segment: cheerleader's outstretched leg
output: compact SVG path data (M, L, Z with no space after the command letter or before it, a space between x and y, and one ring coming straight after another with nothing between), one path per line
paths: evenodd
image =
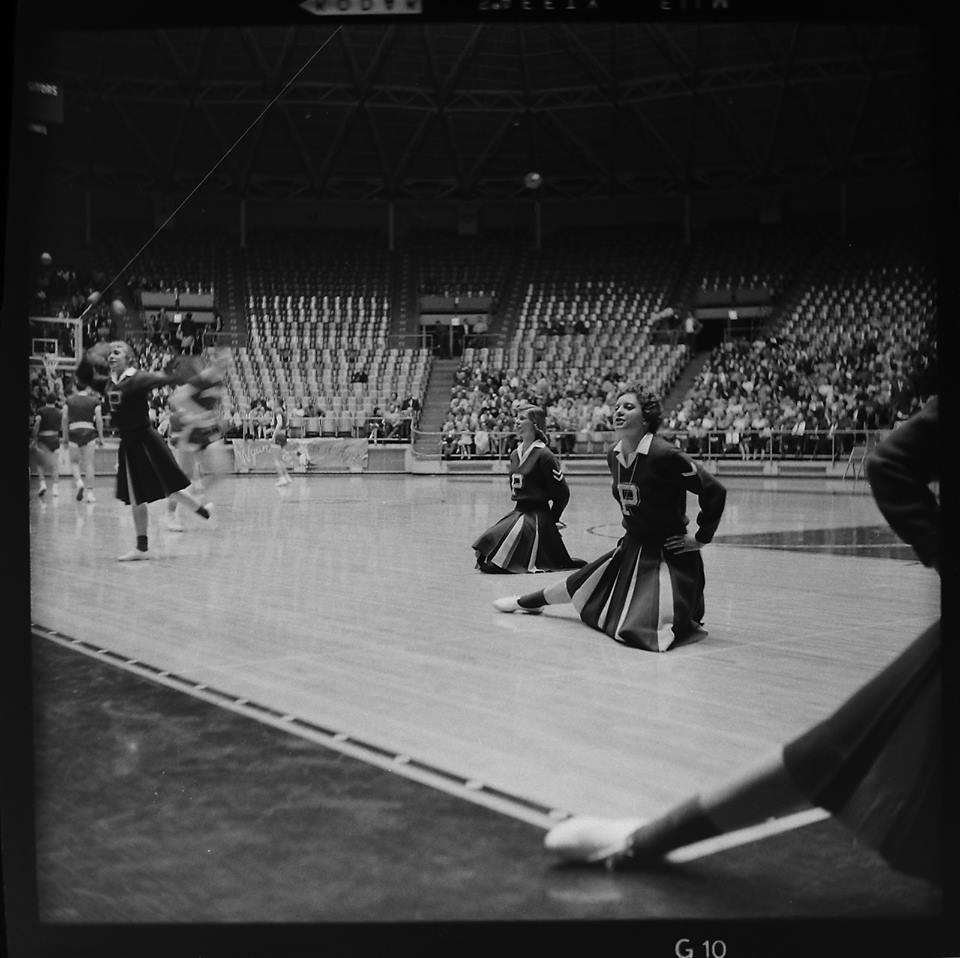
M521 612L529 614L540 614L544 606L569 603L571 598L565 580L553 584L547 588L534 591L520 596L514 595L495 599L493 605L497 610L506 613Z

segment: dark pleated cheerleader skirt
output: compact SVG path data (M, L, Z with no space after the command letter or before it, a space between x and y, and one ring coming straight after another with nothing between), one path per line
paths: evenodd
M667 651L676 641L693 641L707 635L701 624L704 612L704 568L700 551L692 551L676 555L665 552L661 542L643 542L625 534L614 550L589 563L567 579L567 588L574 606L585 623L625 645L657 652Z
M784 763L796 785L812 804L828 810L862 841L879 852L892 867L904 873L936 882L941 875L942 753L940 626L938 621L879 674L849 698L835 713L784 747Z
M167 497L174 492L190 486L190 480L179 467L169 447L153 426L122 435L118 451L118 463L116 487L116 498L128 504L150 503Z
M476 567L487 573L533 573L574 569L583 565L583 561L571 558L548 508L525 510L518 508L499 520L473 543L477 559Z

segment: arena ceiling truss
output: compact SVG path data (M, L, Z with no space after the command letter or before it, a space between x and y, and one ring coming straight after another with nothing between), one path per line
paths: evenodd
M921 27L869 24L705 24L559 22L503 25L464 23L178 29L57 34L43 49L46 76L64 89L64 123L49 136L49 175L86 187L124 187L161 194L180 195L208 177L205 189L243 197L376 200L458 199L482 201L522 196L526 171L542 173L544 197L654 195L734 188L774 189L787 182L845 181L868 175L922 174L931 165L934 80L930 35ZM270 109L263 111L320 46L324 48Z

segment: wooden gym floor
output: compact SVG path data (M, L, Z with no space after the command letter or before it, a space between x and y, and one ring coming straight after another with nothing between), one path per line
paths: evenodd
M646 817L735 771L818 720L896 655L939 613L939 581L893 536L861 483L728 479L728 507L716 539L705 551L708 638L662 655L624 648L582 625L569 605L537 617L496 613L490 599L554 582L561 575L485 576L474 570L470 541L510 507L503 477L383 476L303 476L279 490L268 476L224 477L209 492L217 510L210 524L187 515L183 534L162 528L163 503L151 505L151 562L118 564L114 557L134 544L129 510L112 499L111 479L100 478L96 505L74 502L71 482L60 480L60 498L37 500L34 483L29 507L40 910L50 922L259 922L523 920L937 915L938 891L896 875L818 811L674 857L681 878L587 873L559 868L541 851L542 831L569 813ZM591 558L612 547L620 531L606 478L574 476L564 535L571 554ZM213 828L220 855L245 877L269 860L253 898L225 874L183 866ZM82 878L84 857L108 867L114 886L93 893ZM313 825L300 836L290 811L306 806ZM420 878L403 878L404 848L421 864ZM396 826L374 843L367 831L382 819ZM332 859L346 864L335 883L319 864ZM335 781L343 790L314 805ZM252 850L251 820L261 829Z

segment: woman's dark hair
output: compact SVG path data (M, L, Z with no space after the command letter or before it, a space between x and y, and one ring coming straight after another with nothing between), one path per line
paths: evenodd
M620 396L630 393L634 394L637 398L641 413L646 423L649 432L656 433L663 420L662 404L659 395L637 384L628 384L619 392Z

